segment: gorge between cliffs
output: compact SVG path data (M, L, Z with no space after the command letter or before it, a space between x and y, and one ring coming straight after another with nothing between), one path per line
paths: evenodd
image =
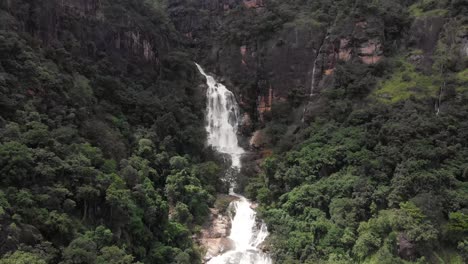
M395 264L463 264L468 262L468 0L0 0L0 264Z

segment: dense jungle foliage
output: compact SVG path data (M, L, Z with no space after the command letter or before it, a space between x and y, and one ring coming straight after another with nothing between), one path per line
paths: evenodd
M203 126L204 97L194 84L200 81L189 57L182 48L173 50L169 46L177 46L177 36L160 3L153 1L98 1L106 20L101 20L98 14L69 16L66 12L67 6L60 6L59 1L1 1L0 18L0 218L0 251L2 264L81 263L200 263L201 255L190 236L204 220L217 192L221 191L219 163L213 162L212 153L204 148L205 134ZM146 61L143 55L134 53L133 38L128 47L115 48L110 33L132 32L156 39L162 53ZM88 9L91 2L77 2L75 4L84 10Z
M453 39L467 31L468 7L465 0L356 0L265 0L266 6L262 13L239 6L225 13L218 40L208 37L188 45L170 14L177 12L192 16L200 15L196 1L170 0L0 0L0 264L201 263L203 252L193 240L215 203L216 194L227 191L222 179L225 165L219 155L205 146L204 115L204 93L197 85L202 82L192 62L197 54L206 54L213 41L234 45L267 40L281 29L300 26L323 29L331 36L338 36L349 24L350 18L372 16L380 17L385 59L369 66L359 61L338 62L331 86L320 92L320 111L305 123L297 124L293 115L308 99L304 92L291 91L287 101L276 103L265 117L265 131L274 154L264 160L259 175L250 179L245 194L260 203L259 214L266 222L271 233L266 246L277 263L467 263L468 259L468 63ZM422 51L405 49L403 42L412 42L408 30L413 20L433 16L443 18L445 24L429 68L424 71L413 66L409 59ZM247 82L238 84L244 94L255 94L255 87ZM244 111L255 109L253 99ZM206 14L203 21L217 20Z
M437 45L432 66L428 73L414 67L407 60L418 51L407 50L398 45L390 45L385 51L387 58L375 65L365 65L359 62L339 63L336 68L333 87L323 91L320 113L294 133L287 132L293 119L294 97L273 107L271 115L265 129L275 154L264 161L262 167L263 172L246 187L247 194L261 203L261 216L267 223L271 232L270 249L278 263L466 263L468 259L468 125L467 58L458 56L460 47L455 44L453 36L466 34L468 4L457 1L373 1L379 5L367 4L363 1L356 1L362 3L350 11L362 16L369 12L375 12L389 21L386 42L402 41L409 22L422 16L444 16L447 22ZM321 20L319 7L309 18ZM445 89L443 95L437 98L439 89ZM290 8L295 6L284 3L281 4ZM390 30L398 25L399 31ZM345 15L338 11L337 17Z

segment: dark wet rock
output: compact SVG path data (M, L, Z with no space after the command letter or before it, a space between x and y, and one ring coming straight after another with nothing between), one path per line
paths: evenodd
M445 17L434 16L432 17L426 17L415 19L411 27L409 34L408 47L420 50L423 52L422 56L418 62L419 68L427 72L431 70L433 62L432 56L436 48L440 33L443 28L445 21Z

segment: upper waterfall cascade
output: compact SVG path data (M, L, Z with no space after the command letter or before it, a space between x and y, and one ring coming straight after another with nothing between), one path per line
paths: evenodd
M237 133L239 118L239 108L233 93L226 88L223 84L216 82L214 78L206 74L200 65L196 64L200 73L206 77L208 87L207 92L206 129L208 133L208 144L214 147L218 151L230 155L232 162L232 166L239 169L241 165L240 159L244 151L238 144Z
M207 93L206 129L208 133L208 144L214 147L217 151L230 155L232 162L232 167L239 170L241 167L241 156L245 151L238 145L237 134L237 130L240 116L239 113L239 108L233 93L226 88L223 84L219 83L211 76L205 73L201 66L197 64L196 65L200 73L206 77L206 82L208 86ZM233 244L233 249L211 259L208 263L211 264L271 264L272 261L269 255L265 253L259 248L268 235L267 227L263 222L259 223L256 218L256 212L251 208L252 204L246 198L231 191L231 194L240 198L230 204L235 208L235 215L232 219L232 225L229 238Z

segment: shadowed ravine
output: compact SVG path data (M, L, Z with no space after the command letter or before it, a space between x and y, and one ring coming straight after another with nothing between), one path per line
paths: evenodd
M222 84L215 81L213 77L206 74L200 65L196 64L200 73L206 77L208 87L207 92L207 115L206 113L207 124L206 129L208 133L208 144L214 147L217 151L227 154L231 157L233 169L239 170L241 166L240 158L244 151L238 144L237 135L237 130L239 119L239 109L234 94L230 91ZM267 226L263 223L257 225L256 213L251 207L252 204L244 197L233 192L232 185L230 194L239 198L230 205L235 209L235 216L231 219L232 223L231 233L229 237L233 242L234 246L233 249L210 259L209 264L267 264L272 263L272 259L258 248L268 235Z

